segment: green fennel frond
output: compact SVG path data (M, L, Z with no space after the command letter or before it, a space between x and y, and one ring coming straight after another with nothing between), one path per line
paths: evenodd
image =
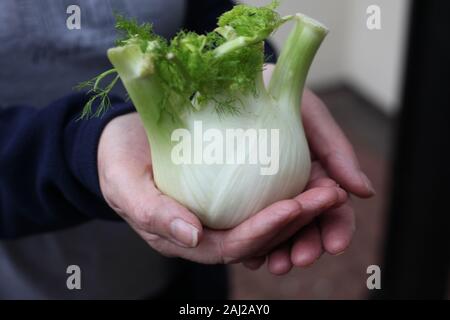
M119 75L115 69L110 69L95 77L87 81L83 82L79 84L74 88L77 90L84 90L88 89L86 94L90 95L89 99L85 104L79 119L83 119L87 118L98 117L107 111L111 105L109 94L119 79ZM100 84L104 79L113 74L115 74L114 78L105 86L103 88ZM99 104L94 114L92 111L93 103L98 100Z
M283 23L283 19L281 17L274 9L279 6L279 1L272 1L272 3L264 7L254 7L242 4L234 6L232 10L226 12L219 18L218 23L219 28L222 28L226 26L233 28L236 33L240 36L253 37L262 40L266 38Z
M120 56L118 64L131 66L126 72L135 72L134 76L155 78L162 92L158 108L166 113L178 115L191 106L194 112L208 106L208 102L213 102L216 112L220 114L236 114L241 107L238 99L244 94L257 93L256 76L261 73L264 63L264 48L263 41L282 24L291 17L281 17L275 10L280 1L275 0L265 7L254 7L246 5L238 5L218 18L218 26L214 31L204 34L181 30L170 41L155 34L150 23L140 23L135 19L129 19L119 14L115 14L116 22L115 26L120 35L117 41L116 56ZM82 118L97 116L103 113L110 105L108 94L119 79L117 75L108 85L102 87L98 84L106 77L116 72L113 68L78 86L80 88L88 88L91 96L82 113ZM92 105L97 99L100 103L96 111L92 116ZM140 49L140 53L133 51L132 47ZM195 104L191 99L197 97ZM121 66L118 71L124 72Z
M153 26L149 23L145 23L139 24L137 20L133 18L129 19L118 13L114 14L116 22L115 27L121 36L120 38L116 40L116 46L124 46L131 40L138 42L140 46L142 51L145 52L148 46L148 42L157 38L158 38L153 31Z

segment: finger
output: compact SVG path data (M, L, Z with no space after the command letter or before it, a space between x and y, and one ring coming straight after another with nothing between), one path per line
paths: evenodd
M295 198L302 206L302 210L300 214L296 216L294 220L286 226L266 243L262 250L255 254L261 255L266 254L275 247L289 239L301 229L313 221L315 217L324 211L336 206L339 200L340 194L337 187L318 187L305 191Z
M149 237L149 233L144 233L140 230L137 230L141 237L145 239L153 249L165 256L170 257L176 257L204 264L221 264L225 263L222 257L218 243L221 243L218 239L223 237L224 231L209 230L205 228L202 232L201 240L195 248L186 248L162 237L158 238Z
M346 192L342 189L337 187L336 182L328 177L325 171L322 167L319 162L313 162L311 171L310 180L306 188L306 190L323 187L336 188L338 195L338 196L335 202L327 203L323 203L323 207L317 206L317 203L315 208L310 206L309 210L314 212L320 213L319 210L327 208L331 208L340 206L346 202L348 196ZM298 225L288 225L284 231L280 232L280 235L272 240L270 245L268 247L274 246L272 245L279 243L289 235L293 235L301 228L300 221ZM307 198L302 201L307 201L310 199Z
M319 229L316 223L312 223L300 231L299 231L298 235L294 238L292 248L290 254L290 258L292 262L295 266L301 267L305 267L310 265L314 263L323 253L322 242Z
M218 245L222 251L225 263L232 261L246 258L250 256L254 256L257 252L266 247L268 242L300 215L302 209L300 204L295 200L290 199L277 202L266 208L261 211L233 229L227 231L225 236Z
M347 192L341 188L339 188L335 181L329 178L327 174L319 162L313 162L312 165L310 180L305 188L306 190L321 187L337 187L339 197L337 202L334 206L339 206L346 202L348 198Z
M269 254L268 262L267 266L270 273L277 275L282 275L287 273L291 270L293 266L290 257L290 244L286 243L279 247Z
M247 268L251 270L255 270L259 269L265 262L266 258L265 256L263 257L256 257L247 259L243 261L243 265Z
M331 177L345 189L354 194L361 197L369 197L375 194L372 184L365 174L361 171L358 161L351 145L342 131L334 120L323 102L309 90L305 90L302 102L302 114L305 131L308 141L313 152L324 165Z
M325 250L332 255L341 254L349 246L355 230L355 217L353 209L348 201L347 203L340 207L329 210L319 217L319 222L322 239L322 243Z
M149 179L125 176L117 178L123 181L123 186L116 195L116 206L119 206L124 211L122 215L127 221L136 228L148 233L160 236L182 247L196 247L201 237L202 230L202 226L198 218L186 208L171 198L162 194L154 185L153 181Z
M163 239L158 241L151 242L152 247L156 250L166 255L175 256L202 263L212 264L241 262L251 257L258 256L265 256L256 254L285 226L293 221L299 214L301 210L300 204L294 200L285 200L273 204L255 215L233 229L224 231L203 229L202 240L196 248L183 248Z
M305 266L310 264L320 257L323 251L321 238L319 229L315 222L312 222L298 233L295 239L295 243L298 243L298 246L303 249L303 244L305 247L305 252L302 252L302 255L298 257L298 266ZM336 187L336 182L328 177L325 171L322 167L319 162L313 162L312 165L310 180L306 189L310 189L322 187ZM337 201L333 204L329 204L330 208L342 205L347 199L347 193L340 188L337 188L338 192L338 196ZM291 233L295 230L293 226L289 226L288 229L284 232L284 236ZM303 258L305 261L301 262ZM275 241L279 241L277 238Z
M150 199L143 199L140 205L135 212L137 216L137 221L141 224L141 228L150 233L159 235L179 245L186 247L196 247L200 239L202 227L201 223L196 216L183 206L165 195L159 195L152 203Z
M296 200L301 204L303 209L303 213L301 217L294 222L298 223L303 220L301 224L303 226L310 222L319 214L339 204L345 192L341 188L337 187L316 187L306 191L295 197Z

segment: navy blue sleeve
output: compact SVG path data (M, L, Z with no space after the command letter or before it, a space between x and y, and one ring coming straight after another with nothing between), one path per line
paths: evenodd
M198 33L205 33L214 30L217 26L217 20L220 15L225 12L231 10L236 3L230 0L189 0L186 15L184 27L188 30L197 32ZM276 51L269 41L265 41L265 61L268 63L275 63L277 58Z
M75 121L87 99L84 94L75 94L56 101L43 109L36 109L29 106L17 106L0 109L0 238L12 238L40 232L50 231L72 226L94 218L111 219L119 219L117 215L108 207L101 194L97 170L97 147L101 132L108 122L119 115L134 111L132 105L117 98L112 98L113 107L101 118Z

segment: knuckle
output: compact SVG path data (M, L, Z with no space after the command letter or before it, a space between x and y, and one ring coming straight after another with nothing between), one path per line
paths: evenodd
M226 255L226 251L227 251L225 247L225 243L222 241L218 241L216 245L217 251L218 252L217 256L218 256L220 261L218 262L221 264L227 264L228 257L227 259Z
M217 255L217 259L219 264L229 264L234 262L237 261L237 257L233 257L233 250L234 252L233 246L230 241L223 240L219 239L215 244Z
M160 240L161 238L160 236L156 234L148 233L146 236L146 241L149 242L154 242Z
M335 188L323 187L323 193L322 197L318 199L318 211L322 211L331 208L337 204L339 199L339 193L337 188Z
M289 200L283 200L277 203L277 208L276 212L280 215L283 215L297 213L301 210L301 205L298 201L291 199Z
M151 210L147 207L142 204L137 204L136 206L135 204L133 211L136 218L136 223L143 229L149 232L153 232L155 230L156 222L155 216Z
M332 195L332 199L334 203L338 203L340 198L340 193L338 188L334 187L335 188L330 188L333 190Z
M121 170L117 170L114 166L108 166L108 168L104 168L102 171L101 176L101 181L104 185L109 186L113 186L117 184L118 183L116 182L121 180Z
M157 197L153 199L142 200L138 201L134 205L133 211L137 221L141 228L149 232L159 234L165 231L161 230L166 221L169 211L166 203L162 197Z

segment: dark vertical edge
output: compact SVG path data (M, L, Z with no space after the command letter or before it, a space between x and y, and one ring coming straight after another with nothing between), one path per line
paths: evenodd
M393 184L391 192L387 234L384 246L384 262L382 268L382 289L371 296L375 299L441 299L446 296L448 288L450 230L449 226L450 208L450 79L450 1L434 0L414 0L411 12L410 30L402 104L394 153L394 163L392 173Z

